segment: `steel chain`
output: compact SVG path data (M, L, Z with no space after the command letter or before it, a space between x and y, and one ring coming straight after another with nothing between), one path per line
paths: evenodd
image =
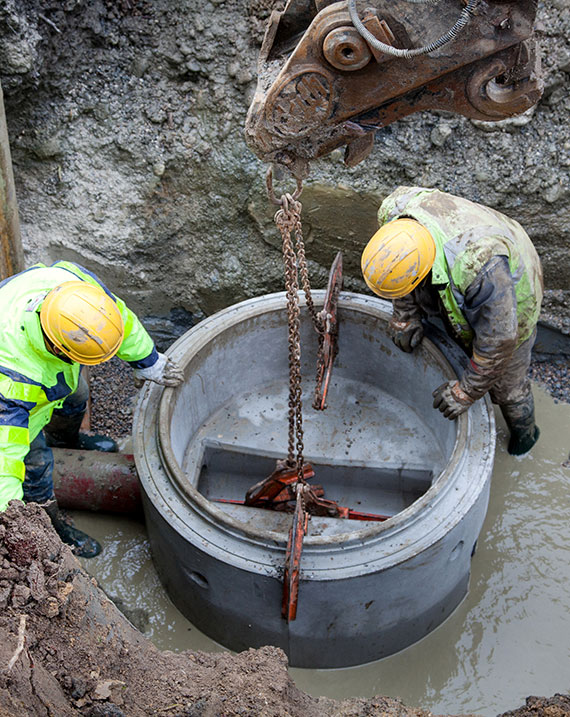
M323 332L323 323L316 311L312 298L307 266L306 259L304 241L302 231L301 215L302 205L297 200L296 204L298 209L295 213L295 227L294 225L299 272L303 289L305 294L307 306L315 329L320 336Z
M271 170L266 177L269 196L272 202L280 206L274 217L275 223L281 234L287 304L288 332L289 384L288 414L289 422L287 463L291 467L296 467L298 480L304 483L303 471L304 461L301 367L299 284L299 275L312 322L319 338L317 377L324 362L322 349L323 343L324 322L315 309L310 286L301 221L302 205L298 200L301 189L300 182L293 195L286 193L278 200L273 193ZM315 390L315 399L320 388L318 384ZM292 231L295 237L295 246L291 237Z
M320 399L322 388L322 384L324 376L324 368L325 364L324 355L324 331L320 331L318 337L317 369L316 376L312 407L316 410L320 410Z
M300 321L299 292L297 262L290 232L295 229L295 213L300 211L299 204L289 194L281 196L281 208L276 212L274 220L281 234L285 279L285 285L287 302L288 334L289 386L288 412L289 420L288 447L288 456L287 463L292 467L296 465L298 478L303 478L303 452L302 399L300 357ZM298 454L295 459L295 448Z
M317 366L316 377L313 401L312 406L318 410L319 406L318 398L321 392L323 375L324 359L323 349L325 324L321 314L316 311L312 297L305 251L304 241L302 231L301 213L302 207L301 203L296 200L294 210L296 219L294 228L299 272L303 289L305 294L307 307L309 311L315 330L318 336Z

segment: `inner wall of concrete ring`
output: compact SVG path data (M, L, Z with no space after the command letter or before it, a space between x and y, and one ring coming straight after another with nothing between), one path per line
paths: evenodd
M340 667L367 662L398 651L430 632L452 612L468 590L471 554L485 517L494 452L494 420L489 401L479 401L456 422L445 421L431 406L431 388L458 374L463 358L456 346L437 330L413 355L403 360L387 336L389 304L374 298L344 293L340 299L341 327L339 372L350 372L380 390L394 392L434 428L448 460L425 495L385 523L349 526L342 540L308 536L303 552L297 620L287 623L281 617L282 576L288 534L255 530L255 524L238 522L198 494L180 467L197 427L238 392L244 392L275 376L287 377L285 299L283 293L249 300L210 317L179 339L171 354L187 368L187 380L180 390L144 389L135 416L135 455L141 480L150 541L157 570L173 602L203 632L234 651L271 643L285 650L292 665L303 667ZM302 321L305 375L313 376L316 345L305 310ZM346 326L360 325L360 345ZM315 303L322 306L323 292L315 292Z

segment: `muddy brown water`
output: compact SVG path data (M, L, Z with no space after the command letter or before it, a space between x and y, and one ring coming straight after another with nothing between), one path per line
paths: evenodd
M382 695L401 698L408 706L420 706L439 714L477 713L488 717L522 705L526 696L570 692L570 468L562 465L570 456L570 404L557 403L536 384L537 422L541 429L541 439L529 455L517 459L506 454L506 427L497 411L497 451L488 512L472 563L470 587L467 597L447 621L423 640L393 656L361 666L336 670L289 670L297 685L308 693L336 698ZM224 649L192 626L170 602L160 583L153 566L145 528L141 522L124 517L75 513L76 524L100 540L105 545L101 556L83 563L110 597L116 600L134 624L161 649L219 651Z

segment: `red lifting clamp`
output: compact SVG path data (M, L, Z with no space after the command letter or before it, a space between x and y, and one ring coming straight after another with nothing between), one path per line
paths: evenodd
M330 270L324 305L319 317L322 323L322 330L318 356L317 375L313 408L323 411L326 407L326 399L334 361L338 352L338 316L337 312L339 295L343 285L343 270L342 253L338 252Z

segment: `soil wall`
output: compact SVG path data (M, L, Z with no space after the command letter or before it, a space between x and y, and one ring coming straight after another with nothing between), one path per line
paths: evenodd
M244 116L255 88L256 58L272 0L0 0L0 78L4 90L27 262L73 259L97 272L143 316L159 342L165 345L200 318L236 301L282 288L282 268L278 236L264 189L265 166L246 147L243 137ZM375 211L382 198L400 183L433 186L488 204L523 222L543 258L547 289L543 318L570 333L570 277L569 238L570 96L570 10L565 0L539 2L537 33L542 50L546 89L539 106L522 117L492 125L442 113L420 113L379 131L372 155L355 169L345 169L339 150L314 164L303 197L307 249L314 286L323 286L330 263L338 248L344 249L348 288L364 289L359 273L359 253L376 226Z

